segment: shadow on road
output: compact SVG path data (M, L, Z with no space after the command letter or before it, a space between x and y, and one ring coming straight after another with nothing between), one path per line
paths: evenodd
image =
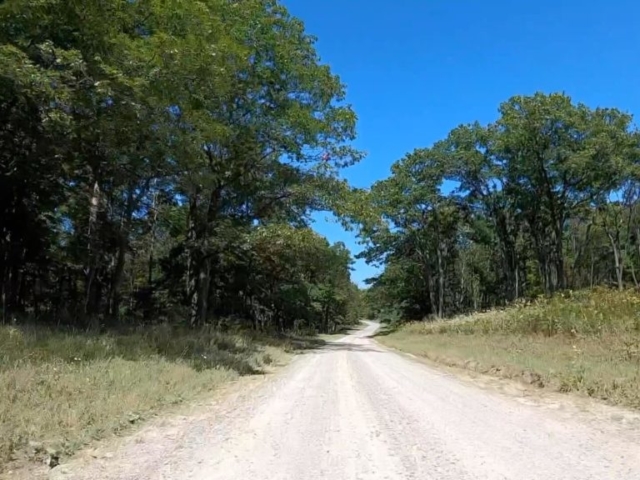
M367 323L363 322L362 327L347 327L333 334L334 338L311 337L301 336L287 336L288 340L293 348L293 351L298 354L332 352L340 351L361 352L373 352L380 353L380 350L373 345L353 343L340 340L344 337L360 334L360 338L372 338L376 336L376 333L366 334L361 331L367 328Z
M317 353L336 352L342 351L353 352L365 352L380 353L380 350L371 345L367 345L357 344L342 342L331 342L316 350Z
M389 335L394 333L399 329L399 325L381 325L380 329L371 337L381 337Z

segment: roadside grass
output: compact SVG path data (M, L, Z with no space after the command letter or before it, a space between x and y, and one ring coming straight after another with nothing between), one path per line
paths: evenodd
M67 456L90 442L124 430L167 407L196 399L243 375L260 374L271 366L284 363L291 354L299 350L318 346L314 339L263 336L252 334L224 334L208 329L193 331L161 326L125 333L91 335L81 332L62 332L40 327L0 326L0 409L0 472L10 462L27 458L40 461L50 448Z
M640 408L640 294L631 291L621 292L599 289L591 291L570 292L550 299L541 299L507 308L458 318L447 322L425 323L411 323L378 338L385 345L442 363L503 377L518 379L528 383L562 392L575 392L619 405Z

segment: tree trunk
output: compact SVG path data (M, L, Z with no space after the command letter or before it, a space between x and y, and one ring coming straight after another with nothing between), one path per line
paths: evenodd
M203 260L199 270L198 291L197 308L198 324L201 325L207 322L208 316L209 291L211 279L211 260L209 256Z
M614 263L616 275L617 285L620 291L624 290L623 275L623 268L620 249L618 243L614 237L610 232L607 232L608 238L609 238L614 256Z
M422 264L422 272L423 280L427 289L426 294L429 301L429 311L424 313L431 315L436 312L436 305L435 288L431 271L429 264L429 260L427 256L422 256L421 260Z
M633 262L631 262L631 272L632 278L634 282L634 285L637 290L639 286L640 286L638 282L635 270L635 265L634 267Z
M96 180L93 186L90 201L88 235L88 265L86 270L85 295L85 304L84 308L85 314L90 316L96 314L98 309L96 303L95 286L98 266L96 256L96 239L99 207L101 194L100 183Z
M536 254L538 267L538 272L545 294L549 295L553 292L553 288L550 271L550 255L547 247L545 244L544 238L542 238L543 233L537 230L538 226L536 223L530 223L530 226L534 233L533 238L534 246Z
M133 213L137 206L138 199L145 195L149 186L149 181L140 190L137 196L134 194L136 189L134 185L130 185L127 192L127 198L124 213L120 223L120 228L117 239L118 243L118 249L112 281L110 295L111 315L118 320L121 300L121 296L120 292L124 278L124 270L126 258L126 253L129 247L129 237L131 228Z
M119 315L121 299L120 291L124 278L124 271L128 241L123 231L118 236L118 250L113 275L110 296L110 314L115 320L119 320Z
M566 284L564 266L564 251L562 225L562 221L560 220L552 226L551 241L545 249L545 261L547 277L547 294L552 294L559 290L564 290Z
M329 333L329 322L330 304L326 303L323 309L322 331L322 333L327 334Z
M514 301L519 297L515 287L515 270L517 265L518 259L516 248L516 240L517 234L513 232L511 217L509 213L499 209L493 208L494 218L493 224L498 236L499 249L503 272L506 283L504 289L506 296L509 301Z
M2 274L2 290L1 294L2 308L2 324L6 324L8 321L8 309L9 305L8 303L10 292L10 270L8 260L7 258L3 263Z
M444 270L442 249L440 244L438 244L437 251L438 277L439 275L438 284L438 302L437 315L439 319L442 319L444 315L444 302L445 280Z
M564 290L566 287L566 283L564 263L563 225L563 220L561 220L559 225L556 226L555 239L555 249L554 253L555 259L555 276L556 274L554 290Z
M189 274L190 324L194 327L205 323L207 319L208 309L209 290L211 282L212 254L207 246L209 238L211 234L210 227L217 217L221 192L219 189L214 189L211 194L206 216L201 216L198 211L197 193L191 196L189 210L189 230L188 234L189 262Z
M466 273L464 256L461 261L460 276L460 292L459 305L465 307L468 302L466 302Z
M189 200L188 230L187 235L188 263L187 282L187 295L189 299L190 307L190 316L189 321L191 326L194 327L198 325L200 320L198 315L199 311L200 295L199 281L200 277L201 257L202 257L198 243L198 206L197 195L197 191Z
M150 242L148 264L148 277L147 282L150 288L153 282L154 255L155 245L155 235L157 220L158 213L157 204L157 194L154 194L153 197L151 210L152 214L152 221L150 231Z

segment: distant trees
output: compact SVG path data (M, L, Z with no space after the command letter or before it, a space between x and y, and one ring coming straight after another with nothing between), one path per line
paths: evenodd
M428 148L414 151L393 166L391 178L374 185L369 196L384 220L381 225L364 227L361 233L370 245L363 255L370 261L386 263L386 270L372 285L378 309L393 308L412 318L447 315L499 305L539 294L551 294L565 288L580 288L605 283L621 289L628 285L638 286L640 255L638 183L639 134L632 127L632 117L615 109L591 109L560 94L537 94L530 97L514 97L500 106L500 118L492 125L467 124L454 129L447 138Z
M353 317L349 307L358 293L348 280L350 260L342 246L331 246L307 228L309 211L334 208L335 193L349 190L336 176L339 168L360 160L360 153L347 146L355 133L355 113L343 103L344 89L338 78L320 63L303 25L274 0L125 1L44 0L13 0L0 4L0 222L0 285L2 320L23 314L90 327L103 323L157 321L171 314L193 326L234 316L259 328L294 328L294 324L326 330Z

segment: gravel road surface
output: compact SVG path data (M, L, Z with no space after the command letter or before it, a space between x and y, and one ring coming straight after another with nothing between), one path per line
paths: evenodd
M320 350L303 354L282 372L246 393L230 397L199 417L189 417L146 429L105 456L54 469L53 479L154 480L377 480L382 479L477 480L575 480L640 480L640 440L633 428L623 427L614 420L560 405L552 408L483 388L380 347L369 337L378 325L371 323L366 328Z

